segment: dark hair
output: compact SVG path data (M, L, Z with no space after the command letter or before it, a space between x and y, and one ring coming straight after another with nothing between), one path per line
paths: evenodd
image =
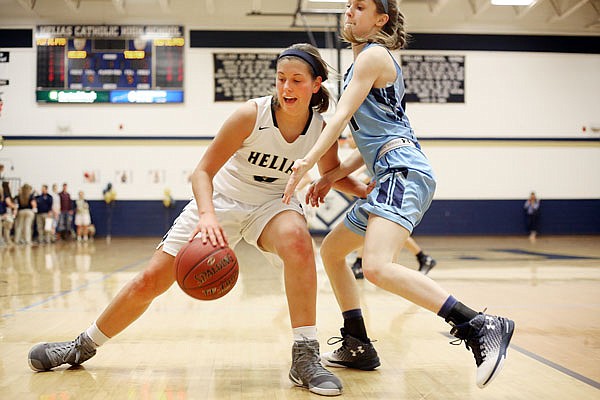
M321 76L324 82L328 77L328 65L322 58L317 48L308 43L298 43L289 47L284 51L292 49L301 51L309 54L309 57L312 57L316 63L317 68L302 58L292 55L285 55L278 57L277 64L280 60L292 58L299 59L306 63L310 68L312 78L316 79L317 76ZM320 113L326 112L329 107L330 97L330 93L324 85L322 85L317 93L313 94L310 102L310 106ZM273 102L275 106L279 106L279 102L276 93L273 95Z
M342 38L347 42L354 44L360 44L370 42L379 43L391 50L401 49L406 47L409 37L405 30L405 17L400 11L396 0L388 0L388 10L387 13L381 0L373 0L379 14L388 14L389 18L386 24L374 36L366 38L361 38L355 37L350 31L342 30Z
M19 205L23 207L27 205L31 200L31 196L33 192L33 190L32 186L27 183L24 183L21 187L19 193Z

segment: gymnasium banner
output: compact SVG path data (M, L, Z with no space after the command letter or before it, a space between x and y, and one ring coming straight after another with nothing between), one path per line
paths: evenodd
M401 55L401 63L405 81L406 93L406 102L432 103L465 103L465 56L455 55Z
M276 74L276 61L277 53L213 53L214 67L214 101L245 101L251 98L259 97L271 94L274 88L274 77Z

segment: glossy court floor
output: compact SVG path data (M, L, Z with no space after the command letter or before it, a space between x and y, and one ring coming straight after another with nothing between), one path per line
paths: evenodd
M144 266L159 238L114 238L110 243L101 237L91 244L63 243L47 246L0 248L0 399L38 400L97 399L304 399L321 397L292 386L287 377L291 356L291 334L280 269L269 265L247 245L236 248L242 266L237 286L225 298L211 302L196 301L183 294L176 285L155 301L148 311L128 329L100 348L97 355L79 368L61 367L51 372L33 373L26 364L29 347L41 341L70 340L92 323L121 286ZM475 363L472 355L464 346L451 346L448 326L440 318L360 280L364 312L370 335L381 357L382 366L373 372L335 369L345 386L342 399L545 399L600 399L600 237L540 237L534 244L525 237L416 237L422 247L439 262L429 275L465 303L489 313L510 316L517 324L505 369L488 388L481 390L475 384ZM322 352L335 348L326 344L327 338L338 335L341 318L324 270L319 265L318 322ZM414 257L403 250L400 261L416 268Z

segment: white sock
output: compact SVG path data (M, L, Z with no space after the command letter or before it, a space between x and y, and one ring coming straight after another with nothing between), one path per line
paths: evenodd
M305 339L310 340L317 340L317 330L316 326L303 326L301 327L293 328L293 332L294 340L297 341L301 341Z
M97 326L95 321L86 331L86 333L95 344L99 347L108 341L111 338L107 337Z

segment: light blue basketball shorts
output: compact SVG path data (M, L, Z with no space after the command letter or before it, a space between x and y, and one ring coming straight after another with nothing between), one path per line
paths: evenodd
M421 220L431 203L435 190L436 184L433 172L426 157L419 149L409 146L405 146L388 151L376 161L374 167L374 172L377 177L375 189L364 199L359 199L347 213L344 222L347 227L355 233L364 236L366 231L369 215L372 213L402 226L411 233Z

